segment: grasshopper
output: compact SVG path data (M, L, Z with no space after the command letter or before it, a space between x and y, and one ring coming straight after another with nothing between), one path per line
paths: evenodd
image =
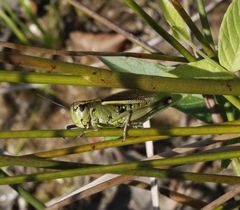
M146 121L150 119L159 111L171 105L175 102L181 98L180 95L168 95L160 93L154 93L132 90L128 90L130 91L125 91L115 94L103 99L97 99L85 101L78 101L71 104L70 109L70 114L74 125L67 126L67 128L72 128L76 127L88 129L92 129L96 130L99 128L114 128L118 127L123 128L123 140L127 139L126 138L127 126L136 127L142 125Z

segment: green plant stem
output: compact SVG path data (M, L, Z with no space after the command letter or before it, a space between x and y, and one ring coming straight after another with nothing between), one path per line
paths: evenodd
M35 209L40 210L46 209L47 206L45 204L35 197L30 193L23 188L17 185L11 185L19 194L22 197L30 204L35 208Z
M230 201L223 204L213 209L214 210L233 210L238 208L239 206L240 208L240 202L239 200L237 201Z
M188 61L192 62L196 60L196 59L187 49L182 46L180 42L179 42L172 36L159 25L138 5L134 0L124 0L128 6L132 8L136 14L137 13L141 18L143 18L146 23L150 26L161 36L170 44L184 56Z
M238 157L240 156L240 150L235 151L218 152L216 153L191 155L187 156L162 159L127 163L122 163L109 165L99 166L95 166L84 168L71 169L62 171L54 172L48 172L40 174L34 174L8 177L0 178L0 185L11 184L18 184L23 182L38 181L49 180L54 179L71 177L87 175L93 174L118 173L116 174L133 175L153 177L153 175L150 169L153 167L157 167L170 166L182 164L187 164L207 161L220 160ZM215 175L212 179L213 182L216 182L232 184L240 184L240 177L230 176L225 176ZM163 178L163 175L160 170L155 169L159 171L157 175L157 172L154 176L158 177ZM195 180L201 181L200 176L201 175L197 174L198 178L195 177ZM139 173L134 173L133 170L139 170ZM210 177L214 175L206 175ZM166 172L165 175L169 175ZM184 176L180 176L181 178ZM206 181L204 178L204 182Z
M18 165L26 167L46 168L57 169L64 169L77 168L90 166L87 164L82 164L70 162L58 161L52 160L48 160L34 156L28 155L30 156L15 156L5 155L1 155L0 158L0 167L2 167Z
M81 75L83 76L73 75L47 74L41 73L30 73L14 71L8 71L0 70L0 82L25 83L52 84L67 85L95 86L100 87L124 88L133 89L140 89L146 91L154 92L177 93L195 93L200 94L223 95L240 95L240 80L238 79L223 80L211 79L189 79L173 78L153 76L139 75L134 74L118 73L110 71L98 69L91 67L87 67L79 66L79 70L82 68L83 71L90 70L87 74L89 76ZM53 69L57 66L54 66Z
M2 3L2 4L4 8L7 12L9 15L11 19L11 20L15 22L15 25L18 25L20 27L19 31L24 31L24 34L31 34L31 36L35 36L29 29L26 24L23 23L17 15L12 9L9 5L9 3L5 0L3 0Z
M193 173L187 172L183 172L175 170L168 170L158 169L146 168L144 169L136 169L132 171L123 172L123 174L127 175L140 176L149 177L151 176L159 178L164 178L182 180L187 180L197 182L208 182L219 183L236 184L236 182L232 180L231 182L231 177L236 177L234 176L228 176L212 174Z
M64 62L24 55L17 55L2 53L0 53L0 61L20 65L26 67L54 72L70 74L74 74L76 75L43 74L20 72L10 71L12 72L0 71L0 81L13 82L20 83L18 82L31 83L77 85L108 87L140 89L147 91L158 92L170 92L193 93L219 95L240 95L240 80L236 78L231 80L203 79L194 79L172 78L153 76L131 74L115 72L100 68L83 65Z
M240 99L237 97L231 96L227 95L229 96L224 96L227 100L239 110L240 110Z
M227 119L230 121L234 120L234 113L233 112L231 103L228 101L227 100L224 104L223 108L226 114Z
M4 52L0 52L0 62L5 63L9 63L15 65L19 65L27 68L31 68L37 70L41 69L52 73L54 72L71 74L84 75L93 77L95 72L97 71L101 71L110 76L110 71L106 69L93 67L85 65L71 63L49 59L37 57L18 54L14 53ZM64 52L48 49L40 50L43 48L39 48L40 52L44 53L43 51L47 50L50 54L62 55L66 52ZM24 51L26 47L23 47L23 45L15 47L14 48L15 44L11 44L7 43L0 45L2 46L9 46L14 49L18 48L18 50ZM158 54L144 54L143 57L148 58L150 59L151 55L152 55L157 58ZM35 50L38 51L38 47L33 49L29 50L29 52L34 53L36 53ZM176 59L179 61L185 61L180 57L182 59ZM160 56L159 58L163 55L159 55Z
M91 51L76 51L58 50L46 48L35 47L25 46L27 45L14 44L10 42L6 42L0 41L0 46L6 47L11 49L15 49L21 51L32 53L43 53L52 55L67 56L108 56L113 57L120 56L138 58L144 59L159 60L168 61L183 62L187 62L187 60L183 57L173 56L169 55L165 55L157 53L143 53L123 52L111 52Z
M201 126L195 127L172 127L150 128L130 128L127 132L127 136L146 136L144 137L151 136L160 137L165 136L163 137L170 136L179 136L200 135L223 134L240 134L240 124L220 124L218 125ZM54 130L25 130L3 131L0 132L0 138L4 139L19 138L40 138L63 137L75 137L81 135L86 137L101 136L122 136L122 128L105 128L97 131L88 130L88 133L83 132L87 130L82 129L64 130L66 129Z
M240 158L239 157L237 158L232 159L231 166L232 164L233 170L235 175L240 176Z
M205 0L197 0L197 5L198 11L200 18L203 29L203 33L207 41L210 45L212 49L215 49L212 35L209 23L207 16L207 14L205 8Z
M20 41L25 44L29 44L29 42L27 38L24 33L23 34L12 20L13 19L9 18L3 10L3 9L0 8L0 19L1 17L8 26L15 34Z
M0 41L0 46L8 48L17 50L25 53L27 52L35 54L40 54L40 53L52 55L67 56L111 56L109 57L116 56L121 56L138 58L145 59L159 60L168 61L183 62L187 62L187 60L183 57L168 55L157 53L144 53L124 52L112 52L92 51L75 51L59 50L46 48L34 47L23 45L13 43L9 42ZM13 56L19 56L13 54Z
M32 10L30 6L30 3L24 0L20 0L19 2L20 4L23 8L25 12L25 14L27 14L30 20L33 22L43 35L47 34L46 33L46 32L43 28L41 24L38 22L37 18L32 12Z
M36 209L38 210L42 210L46 208L45 204L43 203L35 197L21 186L19 185L10 185L14 190L30 204ZM0 176L8 177L8 176L4 171L0 170Z
M138 138L129 137L124 141L123 142L121 138L117 140L105 141L103 141L95 143L87 144L76 146L65 148L61 148L48 151L39 152L32 154L31 155L39 157L48 158L53 158L67 155L74 154L91 151L102 149L110 148L113 147L117 147L135 144L139 143L143 143L147 141L154 141L165 140L171 138L171 136L146 136L144 137L136 137ZM144 133L144 130L143 132L140 133Z
M209 44L205 39L205 38L196 26L194 22L192 21L190 17L186 12L182 6L179 2L178 0L171 0L172 3L175 8L181 16L188 26L192 32L199 41L201 44L203 48L210 57L216 56L216 52L213 50Z
M167 136L145 136L147 137L128 138L124 141L121 140L123 139L107 141L103 141L95 143L86 144L82 145L74 146L66 148L54 149L54 150L38 152L36 153L30 154L30 156L34 156L44 158L52 158L75 154L92 151L109 148L116 147L120 147L128 145L131 145L139 143L143 143L149 141L156 141L165 140L171 137Z
M240 164L239 157L237 158L235 158L231 160L231 164L235 175L239 176L240 174ZM232 120L232 116L234 115L231 115L227 113L226 112L227 119L230 123L231 121L229 120ZM238 141L237 139L235 140L233 138L233 141L228 142L229 144L233 143L234 145L235 141ZM230 101L227 97L226 99ZM227 143L223 144L223 145L227 145L225 144ZM229 103L228 101L227 103Z

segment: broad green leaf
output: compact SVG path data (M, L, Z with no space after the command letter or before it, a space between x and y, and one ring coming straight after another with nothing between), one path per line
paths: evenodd
M227 71L217 63L214 61L210 59L202 59L202 60L181 65L170 71L169 73L173 74L181 78L202 78L209 79L207 78L227 79L231 79L234 77L233 74Z
M214 61L210 59L203 59L199 61L181 65L175 68L175 69L158 64L156 64L139 59L135 58L119 57L101 57L102 61L109 67L114 71L150 75L170 77L193 78L202 78L209 79L207 78L229 79L234 78L233 74L222 67ZM211 119L211 115L209 111L206 107L202 95L184 94L182 99L175 104L174 107L190 116L201 120L208 123L212 122Z
M232 73L227 71L217 63L214 61L210 59L202 59L202 60L182 65L181 65L172 70L168 72L177 76L177 77L184 78L190 78L188 79L195 78L203 78L207 79L210 78L227 79L231 79L235 76ZM184 95L183 99L178 102L174 105L174 107L190 116L194 117L208 123L212 122L211 114L207 108L206 106L202 95L195 95L187 94L189 95Z
M168 73L168 72L171 68L159 64L155 64L150 62L144 61L140 59L136 58L122 57L101 57L102 62L110 68L111 70L119 72L123 72L130 73L148 75L160 76L171 77L175 77L175 76Z
M192 94L186 94L188 95L183 95L183 98L179 101L173 105L173 107L192 117L196 118L208 123L212 123L212 120L211 115L208 109L207 109L202 95Z
M224 16L221 26L220 30L219 41L218 46L219 44L219 58L220 64L228 70L232 72L234 72L240 70L240 17L240 1L238 0L233 0L227 11Z
M173 36L178 39L183 41L190 40L191 40L190 36L185 23L181 16L178 13L172 4L171 4L169 0L159 0L159 4L161 8L163 14L166 20L171 27L172 33L173 31Z
M151 75L160 76L177 77L173 74L168 73L169 71L172 72L171 68L167 67L157 64L155 64L138 59L134 58L118 57L101 57L101 60L110 68L114 71L123 72L127 72L131 73ZM179 110L191 116L201 120L205 122L211 122L211 116L208 109L206 107L202 96L200 95L193 95L189 94L189 95L185 94L182 99L175 104L174 107ZM180 75L175 74L178 76Z

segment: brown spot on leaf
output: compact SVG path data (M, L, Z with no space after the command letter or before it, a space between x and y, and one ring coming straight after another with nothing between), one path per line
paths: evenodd
M96 147L94 143L91 147L92 150L95 150Z
M227 82L226 83L226 87L230 90L228 91L232 91L232 89L231 85Z
M51 64L51 69L50 70L51 72L55 70L56 69L56 65L55 64Z

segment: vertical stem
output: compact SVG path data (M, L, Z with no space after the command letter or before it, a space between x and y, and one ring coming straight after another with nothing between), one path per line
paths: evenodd
M184 47L182 46L180 42L179 42L172 36L159 25L138 5L134 0L124 0L128 6L132 8L141 18L143 18L146 23L150 26L161 36L170 44L184 56L188 61L192 62L196 60L194 56Z
M0 6L0 17L15 34L20 41L25 44L29 44L29 42L25 34L21 32L19 28L17 26L7 14L6 16L6 14L2 8Z
M205 8L205 0L197 0L197 6L201 22L203 29L203 33L206 39L212 48L215 49L212 35L210 27L208 20L207 15Z
M195 24L179 2L178 0L170 0L175 8L179 13L191 30L192 32L198 40L201 43L202 47L205 51L210 57L215 56L216 53L215 52L211 47L207 41L206 42L205 38L200 31L196 26Z
M38 210L42 210L46 208L46 206L39 200L26 190L20 185L18 184L13 184L9 186L12 188L23 198L36 209ZM8 177L9 176L5 171L1 170L0 171L0 175L4 177Z

